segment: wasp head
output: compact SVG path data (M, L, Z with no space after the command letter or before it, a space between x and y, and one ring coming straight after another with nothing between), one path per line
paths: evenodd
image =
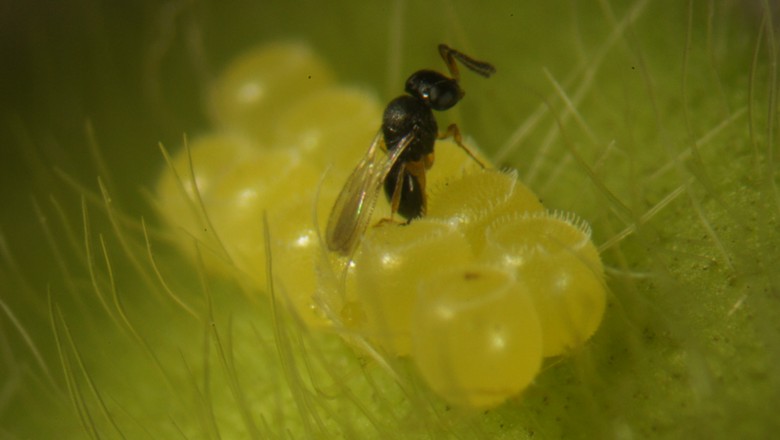
M421 70L411 75L406 82L405 91L411 95L421 100L433 109L439 111L446 110L454 106L464 96L464 92L459 86L457 81L438 72L430 70Z

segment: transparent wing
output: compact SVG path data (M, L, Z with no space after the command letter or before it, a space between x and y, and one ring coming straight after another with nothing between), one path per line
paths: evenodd
M359 242L367 227L377 200L378 195L385 179L392 167L411 142L413 135L409 134L402 139L396 147L385 155L381 147L384 142L381 129L366 153L349 177L338 196L329 216L326 232L326 243L330 251L338 252L344 255L351 255Z

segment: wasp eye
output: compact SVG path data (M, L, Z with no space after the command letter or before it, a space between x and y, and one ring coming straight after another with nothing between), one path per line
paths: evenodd
M439 111L448 109L454 106L462 98L464 94L455 81L451 80L446 80L448 81L436 84L431 87L428 92L428 102L431 108Z
M449 109L457 103L464 95L456 80L449 78L438 72L429 70L420 70L408 78L406 85L406 92L418 98L427 103L432 109L440 111Z

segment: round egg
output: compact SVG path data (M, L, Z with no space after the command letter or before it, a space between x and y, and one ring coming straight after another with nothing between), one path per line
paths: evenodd
M469 159L472 165L471 171L465 174L451 174L448 179L434 182L429 199L429 217L438 218L460 225L475 251L479 254L484 246L485 228L499 216L515 212L542 211L544 208L536 195L518 180L516 174L487 169L472 168L477 165ZM447 156L455 154L448 151Z
M273 141L277 116L293 103L331 84L334 76L329 67L307 45L290 42L279 42L254 49L236 58L221 74L212 85L209 106L210 114L218 127L248 135L252 138L268 143Z
M382 108L374 95L354 88L332 86L315 91L304 97L280 114L275 129L275 141L279 146L295 148L315 163L321 164L323 170L331 166L330 174L338 177L338 185L343 184L342 177L348 175L366 152L380 127L382 115Z
M412 359L429 386L451 404L471 408L486 408L495 406L518 394L530 384L540 369L542 358L542 335L539 320L527 287L512 272L478 264L470 263L465 265L452 266L435 271L420 280L412 320L414 329Z
M162 218L176 230L182 232L176 236L182 249L194 257L196 252L200 253L207 268L223 272L232 270L216 229L211 222L211 217L216 208L212 202L223 180L234 174L241 164L255 157L259 148L244 137L225 133L202 136L189 141L188 148L181 148L172 154L157 182L155 203ZM198 245L197 250L193 244L197 241Z
M361 248L354 260L355 290L354 297L362 306L365 317L363 334L393 355L404 356L410 353L413 334L418 332L411 323L411 315L418 297L417 286L419 281L438 269L466 263L472 257L470 248L464 236L449 225L422 218L404 226L388 223L375 227L370 227Z
M486 259L513 269L528 288L538 313L543 335L545 356L559 355L580 346L595 333L601 322L606 304L606 289L602 264L597 250L590 239L590 227L575 216L551 213L544 211L516 215L497 219L486 231Z

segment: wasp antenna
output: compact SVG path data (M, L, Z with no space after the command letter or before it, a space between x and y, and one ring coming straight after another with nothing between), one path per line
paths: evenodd
M484 77L488 78L493 75L496 71L495 67L490 63L476 60L468 56L457 50L451 48L444 44L439 44L439 51L454 79L459 80L459 71L455 61L458 61L472 71Z

